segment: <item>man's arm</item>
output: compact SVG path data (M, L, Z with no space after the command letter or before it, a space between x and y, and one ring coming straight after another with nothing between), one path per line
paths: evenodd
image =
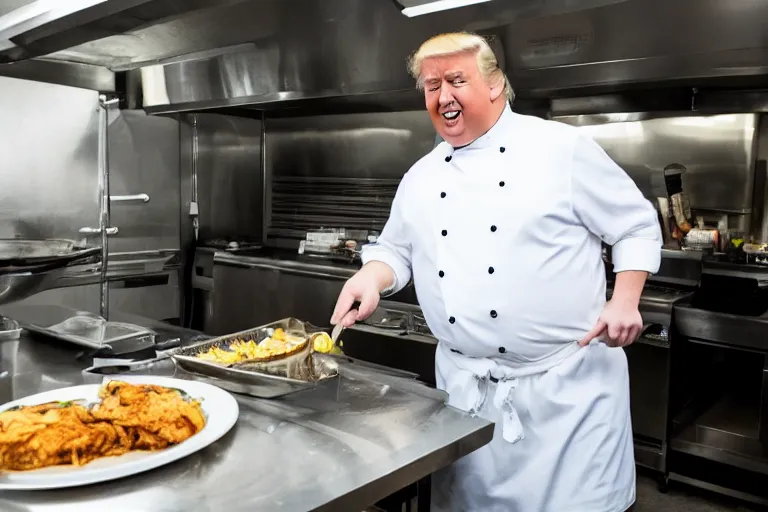
M609 344L623 346L633 342L642 330L642 319L638 310L641 293L648 275L657 272L660 265L662 238L656 209L644 197L630 177L588 136L580 134L574 148L573 163L571 179L571 193L573 210L584 226L612 247L612 261L617 275L613 296L594 328L582 339L581 344L587 344L594 338L603 334Z
M642 271L629 270L617 273L611 302L620 302L629 307L638 308L640 299L644 285L648 276L648 272Z
M575 144L571 180L571 194L573 210L584 226L612 247L612 258L614 270L617 274L627 271L640 271L652 274L658 271L660 265L662 240L658 214L653 206L642 194L630 177L586 134L580 134Z

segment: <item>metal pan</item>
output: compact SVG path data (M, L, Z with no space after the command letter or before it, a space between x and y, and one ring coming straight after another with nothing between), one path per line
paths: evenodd
M276 328L281 328L290 333L298 333L306 336L319 331L316 327L294 318L287 318L252 329L204 341L172 351L171 356L180 367L193 373L215 379L216 385L233 392L247 394L261 398L274 398L315 387L322 382L333 379L338 376L338 364L331 358L321 357L315 353L310 359L314 376L310 381L286 377L253 370L238 364L226 365L200 359L195 356L214 347L226 347L236 340L252 340L259 342L272 334Z
M45 272L68 265L78 260L88 258L101 252L101 247L77 248L72 245L68 251L60 250L68 245L64 244L55 244L46 252L43 242L49 241L15 240L0 240L0 268L4 273L25 272ZM59 242L53 240L49 242ZM32 242L42 242L38 244Z
M15 238L11 239L0 239L0 260L42 258L55 257L65 255L73 251L75 246L75 242L71 240L59 239L30 239Z

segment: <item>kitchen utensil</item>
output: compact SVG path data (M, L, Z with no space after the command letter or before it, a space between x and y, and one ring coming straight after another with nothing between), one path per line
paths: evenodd
M299 391L313 388L322 382L333 379L338 376L338 369L334 359L323 357L325 354L313 354L310 360L314 376L313 380L304 380L277 375L237 366L238 364L226 365L198 358L197 355L214 347L226 347L236 340L252 340L258 342L272 335L275 329L280 328L289 333L303 332L308 336L312 333L322 330L294 318L286 318L266 325L188 345L171 351L171 356L180 367L193 373L214 379L213 384L233 392L243 393L262 398L275 398Z
M93 365L82 372L104 375L117 375L125 373L135 372L145 370L150 368L159 362L169 360L171 356L169 353L162 353L156 357L151 359L134 361L130 360L110 359L106 359L94 358Z
M13 239L0 239L0 268L15 267L14 271L29 270L33 266L51 264L61 266L66 265L77 259L84 258L100 253L102 247L76 247L74 242L69 240L35 240Z
M341 334L345 329L341 324L337 324L333 329L331 334L331 338L335 346L337 344L339 337Z

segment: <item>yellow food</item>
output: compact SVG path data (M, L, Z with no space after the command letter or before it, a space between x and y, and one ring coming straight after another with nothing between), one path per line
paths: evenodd
M306 347L308 340L304 337L291 335L279 328L274 331L272 336L265 339L258 343L253 340L247 340L238 339L231 343L227 348L213 347L197 356L198 358L222 364L232 364L247 361L268 361L288 356L299 352Z
M199 402L185 399L180 391L160 386L130 384L119 381L110 381L99 392L101 402L90 407L71 402L63 403L56 402L24 407L0 413L0 470L31 470L49 466L64 465L81 466L97 458L124 454L130 451L145 450L149 451L160 450L188 439L204 428L206 421Z
M317 352L324 353L330 353L333 349L335 345L332 339L326 332L321 332L316 334L313 338L313 350Z

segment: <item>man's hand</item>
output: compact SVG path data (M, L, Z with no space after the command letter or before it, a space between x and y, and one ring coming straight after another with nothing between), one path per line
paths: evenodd
M630 345L639 337L643 327L643 321L638 308L641 294L648 274L642 271L625 271L617 274L612 298L606 306L596 324L579 342L579 346L586 346L594 339L602 335L604 343L613 347L622 347Z
M642 331L643 325L642 318L637 306L630 303L612 300L606 306L596 324L578 344L583 347L587 345L594 339L602 335L602 339L609 347L625 347L636 341Z
M357 321L362 321L371 315L378 307L381 291L389 287L394 280L394 273L388 265L380 262L372 261L367 264L351 278L346 282L338 298L331 320L332 325L340 324L345 327L350 327ZM360 306L356 309L352 309L356 301Z

